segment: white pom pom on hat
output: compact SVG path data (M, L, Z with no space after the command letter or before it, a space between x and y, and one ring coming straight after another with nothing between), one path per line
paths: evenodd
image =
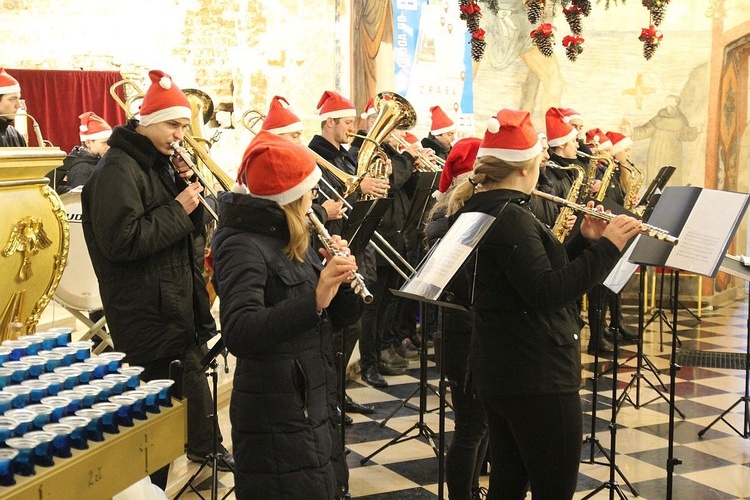
M487 120L487 131L488 131L492 133L497 133L500 129L500 123L497 118L493 116Z

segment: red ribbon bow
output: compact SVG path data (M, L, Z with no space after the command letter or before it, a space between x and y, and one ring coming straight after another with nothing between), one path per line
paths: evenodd
M570 45L579 45L583 43L584 41L583 37L578 36L574 36L568 35L563 38L562 43L563 47L567 47Z
M482 11L481 10L480 6L476 3L471 3L460 6L460 10L461 12L468 16L472 16L473 15L478 14Z
M485 30L484 30L480 28L473 32L472 34L472 38L478 40L483 40L485 35Z
M643 28L638 40L651 43L659 42L663 39L663 35L661 31L657 30L652 23L648 28Z

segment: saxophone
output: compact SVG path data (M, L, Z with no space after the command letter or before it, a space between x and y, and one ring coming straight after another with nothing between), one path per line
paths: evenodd
M586 177L586 173L581 166L574 164L567 166L560 166L552 162L548 162L546 167L558 170L575 170L576 177L567 195L566 200L572 203L577 203L580 191ZM574 209L568 206L563 206L560 211L552 229L554 235L561 243L566 238L570 231L567 227L567 218L574 214Z
M576 155L589 160L589 166L587 174L587 184L590 191L596 179L596 173L598 169L598 162L603 162L606 166L606 167L601 179L601 186L597 194L590 196L595 200L599 202L603 201L608 187L615 172L617 164L609 158L602 156L590 155L578 150Z
M627 195L624 208L631 211L634 211L636 207L634 206L637 201L637 196L642 186L644 179L643 171L639 168L630 160L626 160L625 164L624 162L619 165L629 172L630 176L628 184Z

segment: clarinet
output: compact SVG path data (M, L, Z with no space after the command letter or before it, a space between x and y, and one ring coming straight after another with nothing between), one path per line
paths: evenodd
M318 236L319 239L328 252L334 256L348 256L348 253L337 250L331 243L331 236L328 232L325 227L310 208L306 214ZM358 272L352 271L350 276L352 280L350 285L367 305L373 301L373 296L367 288L363 278Z

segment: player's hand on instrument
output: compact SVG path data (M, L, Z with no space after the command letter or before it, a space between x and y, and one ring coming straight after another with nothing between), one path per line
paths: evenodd
M185 162L180 156L172 156L172 164L175 171L181 178L185 180L189 180L194 174L193 172Z
M338 291L339 287L342 283L350 283L353 277L353 273L358 269L354 256L348 255L344 255L331 256L322 248L320 253L327 257L327 262L325 268L321 272L315 293L316 295L316 306L319 311L329 306ZM348 248L343 243L341 247L346 249L346 253L348 254ZM346 243L343 239L340 242Z
M624 215L618 215L608 224L601 236L613 242L621 252L628 241L641 232L641 221L632 217Z
M200 202L200 194L203 190L202 184L196 183L192 183L185 188L175 199L180 203L187 214L191 214L197 207Z
M381 198L386 197L388 193L389 185L386 180L373 178L368 173L360 183L360 188L363 195L368 195L374 197Z
M602 184L601 180L597 179L591 185L590 191L590 195L593 196L597 194L601 188Z
M590 241L598 240L602 235L607 226L607 221L593 217L585 214L582 221L580 230L583 237ZM602 213L606 213L602 205L594 206L594 201L589 201L586 206L590 209L594 209Z
M336 201L334 200L327 200L320 205L326 210L328 221L342 219L347 208L343 206L343 200Z
M572 230L577 220L577 216L572 214L567 216L565 224L565 228L569 231Z

